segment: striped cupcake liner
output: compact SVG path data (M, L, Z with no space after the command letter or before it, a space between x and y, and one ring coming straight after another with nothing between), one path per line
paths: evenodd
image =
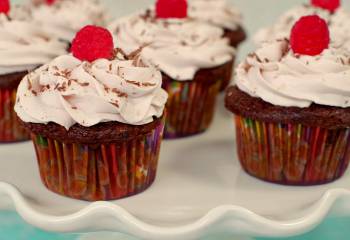
M328 183L339 179L345 172L348 166L350 158L350 129L337 129L333 130L316 127L310 127L299 124L282 124L262 122L237 116L235 116L238 155L243 169L249 174L263 180L275 183L290 185L315 185Z
M156 175L161 142L164 128L164 124L160 123L153 131L146 135L138 137L126 142L117 142L105 144L88 145L76 143L64 143L38 135L32 134L32 138L37 156L41 179L45 186L50 190L61 195L77 199L91 201L120 199L140 193L147 189L154 182Z
M201 81L186 81L182 82L173 80L165 80L163 83L163 88L168 92L169 96L167 104L167 117L164 135L166 139L171 139L185 137L201 133L205 131L211 124L214 115L217 95L218 95L222 82L218 80L218 81L207 82Z
M23 126L19 123L18 118L14 110L14 107L16 99L16 89L0 89L0 143L8 143L21 141L25 141L30 139L29 135Z

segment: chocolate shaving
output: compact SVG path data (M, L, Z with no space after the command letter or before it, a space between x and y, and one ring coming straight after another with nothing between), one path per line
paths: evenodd
M83 82L85 83L77 83L81 86L84 87L89 86L89 83L87 82Z
M118 54L121 54L122 56L123 57L119 60L122 60L127 59L127 55L123 50L119 48L115 48L113 51L113 59L119 59L118 56Z
M28 90L31 90L32 88L32 84L29 78L27 78L28 86Z
M61 72L61 73L64 77L69 78L71 74L71 71L67 69L62 71Z
M128 97L128 95L127 94L122 92L116 88L112 88L112 92L117 94L119 98L120 97Z
M187 46L188 44L184 41L183 40L179 43L183 46Z
M110 103L118 108L119 108L119 105L117 101L112 103Z
M127 83L135 85L140 87L141 85L141 83L136 81L130 80L126 80Z
M146 87L155 86L157 85L154 83L145 82L141 84L143 85L142 86Z

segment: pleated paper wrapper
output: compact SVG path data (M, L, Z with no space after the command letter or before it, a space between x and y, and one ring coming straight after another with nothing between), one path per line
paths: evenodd
M18 118L14 110L14 107L16 99L16 89L10 89L0 88L0 143L7 143L23 141L30 140L30 136L29 135L23 126L19 123Z
M91 201L120 199L140 193L148 188L154 181L156 176L158 161L164 126L164 123L160 123L153 131L143 136L139 136L128 141L122 142L114 142L106 144L87 145L78 143L66 143L43 137L39 135L32 134L32 138L35 148L42 182L50 190L61 195L77 199Z
M288 124L268 123L250 119L244 118L240 116L235 116L238 155L243 169L249 174L263 180L276 183L288 185L315 185L327 183L337 180L344 174L348 166L350 158L350 129L345 128L341 129L326 129L318 127L310 127L299 124Z

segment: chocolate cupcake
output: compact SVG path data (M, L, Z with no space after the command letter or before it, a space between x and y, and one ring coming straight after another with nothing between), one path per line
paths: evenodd
M342 45L346 42L350 42L350 12L344 8L340 6L340 1L336 0L328 1L310 0L310 3L297 6L290 9L281 16L279 18L276 23L271 26L265 27L258 31L254 37L254 43L258 46L265 42L272 41L276 39L281 39L288 38L291 30L293 26L299 18L303 16L315 14L320 16L328 22L328 23L332 41L338 45Z
M173 1L161 0L157 2L156 12L150 10L124 18L113 23L110 28L117 40L115 44L128 54L140 48L140 56L144 62L155 65L161 70L163 77L163 87L169 94L167 109L168 115L165 128L165 138L172 138L185 137L203 132L210 126L214 113L216 99L223 81L227 74L231 72L235 51L229 44L227 39L223 37L223 29L187 17L187 4L185 0Z
M240 11L236 8L228 3L227 0L189 0L188 2L189 6L188 15L192 18L208 23L221 28L224 30L224 37L229 38L231 46L237 49L242 42L246 39L246 33L242 25L242 16ZM225 90L231 82L232 76L232 72L228 72L226 77L223 82L221 90Z
M27 12L17 7L13 6L14 12L9 7L7 12L0 9L0 33L1 42L0 45L0 134L0 142L13 142L29 140L29 136L19 123L16 115L13 109L15 102L17 88L20 81L28 72L60 55L65 53L66 45L57 41L32 23L25 20L26 16L22 14Z
M235 7L231 5L225 0L189 0L188 2L189 8L188 13L189 17L200 20L221 28L224 30L224 36L230 39L230 45L236 48L246 39L246 34L243 28L242 23L242 15L240 11Z
M87 26L78 33L72 45L73 55L63 55L26 76L19 86L15 110L25 126L30 132L36 151L41 178L46 187L56 193L73 198L91 201L118 199L140 193L149 187L155 179L160 148L164 125L164 108L167 98L166 92L161 88L162 80L161 74L158 70L143 63L137 54L127 57L115 50L112 56L113 42L111 34L106 30L98 27Z
M104 5L98 0L32 0L31 9L31 17L34 22L44 30L53 36L62 40L70 43L77 32L83 27L87 25L105 26L109 20L109 15Z
M275 183L291 185L311 185L328 183L340 178L347 169L350 158L350 87L350 52L342 47L329 45L329 34L326 22L317 16L308 16L300 19L294 27L290 38L290 42L286 39L265 44L253 54L249 55L243 63L237 68L237 86L230 87L227 92L226 101L226 107L235 114L238 156L243 168L247 173L260 179Z

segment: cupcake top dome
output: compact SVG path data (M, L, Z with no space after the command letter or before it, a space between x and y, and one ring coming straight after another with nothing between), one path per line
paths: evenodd
M188 3L184 0L158 0L155 11L151 9L127 17L123 19L115 21L109 27L117 40L116 45L128 54L143 46L143 49L140 55L144 62L155 65L164 73L176 80L182 81L192 79L199 69L216 67L228 62L234 57L235 51L229 44L228 39L223 38L223 29L187 17Z
M76 36L72 45L72 54L60 56L49 63L29 74L22 81L18 89L15 111L23 122L46 124L50 122L56 123L68 129L75 124L88 127L104 122L110 122L114 121L134 125L142 125L152 122L154 117L162 117L168 94L161 88L162 80L161 74L156 68L143 63L138 54L125 55L122 51L113 48L112 36L107 30L93 26L86 26ZM93 52L95 55L87 54L83 52Z
M340 0L310 0L310 4L305 4L291 9L284 14L279 18L275 24L270 27L264 28L259 31L254 37L254 41L257 45L261 45L263 42L272 41L276 39L281 39L289 37L290 31L293 26L298 19L303 16L310 15L317 15L321 17L326 20L329 25L329 29L332 41L336 44L341 45L345 44L350 41L350 13L340 6Z
M345 108L350 107L350 53L347 49L341 46L334 46L330 41L329 32L326 21L315 15L302 17L294 26L289 38L263 44L255 53L249 55L244 62L238 66L236 82L239 89L253 97L257 97L262 99L266 102L279 106L305 108L314 104Z
M227 0L189 0L188 3L189 7L188 12L189 17L210 23L221 28L232 30L237 30L242 24L242 16L240 11L236 8L228 3Z
M56 57L65 53L67 48L66 44L60 42L53 38L39 27L29 21L24 21L26 10L19 7L11 6L9 0L1 0L0 3L0 75L32 70L37 67L51 60Z
M76 32L86 25L92 25L105 26L108 20L108 15L106 10L99 0L32 0L31 15L33 21L50 34L62 40L69 42L72 40Z

